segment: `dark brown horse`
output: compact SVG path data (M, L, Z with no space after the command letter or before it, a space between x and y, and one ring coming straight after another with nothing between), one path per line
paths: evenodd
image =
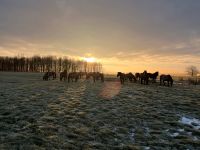
M149 76L146 70L144 72L140 74L140 80L141 84L146 84L147 85L149 81ZM143 83L143 81L144 81L144 82Z
M152 79L152 82L155 83L157 78L159 74L159 72L154 72L156 73L148 73L149 78Z
M135 76L130 72L130 73L125 74L126 78L129 79L130 82L134 82L132 81L136 82L137 81Z
M48 72L44 72L46 73L43 75L43 80L48 81L49 79L49 77Z
M60 80L61 82L64 78L64 82L67 78L67 74L68 76L67 71L68 70L64 70L64 71L60 73Z
M168 87L169 85L172 86L173 84L173 80L171 76L172 75L164 75L164 74L160 76L160 85L162 85L163 84L164 86L166 81L168 83Z
M48 71L46 72L45 73L43 77L43 81L44 80L48 81L50 78L51 76L53 80L56 79L56 72L50 71L51 72Z
M136 80L140 81L141 75L141 73L135 73L135 76Z
M121 72L118 72L117 75L117 77L120 77L120 80L121 84L124 84L125 81L128 80L131 82L136 82L136 78L131 72L126 74Z
M95 81L100 79L102 83L103 81L104 83L104 74L99 72L90 72L86 74L86 79L90 79L92 77L94 82L97 82Z
M49 72L48 73L50 78L52 76L53 81L55 78L56 80L56 72L53 71Z
M82 79L85 75L86 77L86 72L79 72L79 78Z
M68 82L72 81L73 82L77 82L80 77L80 73L78 72L71 72L70 74L69 72L68 78Z
M117 75L117 77L120 77L120 80L121 84L124 84L126 78L126 74L121 72L118 72Z

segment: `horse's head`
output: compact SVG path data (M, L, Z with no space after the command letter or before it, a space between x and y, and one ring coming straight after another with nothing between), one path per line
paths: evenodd
M140 75L143 76L147 76L148 74L146 70L144 70L144 72Z
M158 70L156 73L155 71L155 76L158 76L159 74Z
M121 76L121 74L123 73L119 72L117 73L117 77Z
M140 73L135 73L135 77L138 78L140 75Z

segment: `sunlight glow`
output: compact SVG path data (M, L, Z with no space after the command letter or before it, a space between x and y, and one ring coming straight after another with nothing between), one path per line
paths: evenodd
M96 60L96 58L92 57L84 57L83 60L87 62L95 62Z

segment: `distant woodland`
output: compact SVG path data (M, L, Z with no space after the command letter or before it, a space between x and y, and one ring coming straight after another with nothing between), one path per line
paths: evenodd
M93 63L80 60L76 60L66 57L62 57L47 56L43 57L39 56L27 57L19 56L21 57L8 57L0 56L0 71L22 72L40 72L53 71L60 72L64 70L66 70L69 72L80 72L78 71L85 72L102 72L102 64L95 62L93 62Z

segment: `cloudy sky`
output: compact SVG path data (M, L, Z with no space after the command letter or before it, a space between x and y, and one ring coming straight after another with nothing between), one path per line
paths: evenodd
M38 54L43 55L82 57L94 57L103 63L105 72L113 73L117 71L129 72L142 71L146 69L151 72L159 70L162 73L185 73L185 68L190 65L195 65L200 68L200 1L198 0L0 0L0 55L7 56L23 55L30 56Z

